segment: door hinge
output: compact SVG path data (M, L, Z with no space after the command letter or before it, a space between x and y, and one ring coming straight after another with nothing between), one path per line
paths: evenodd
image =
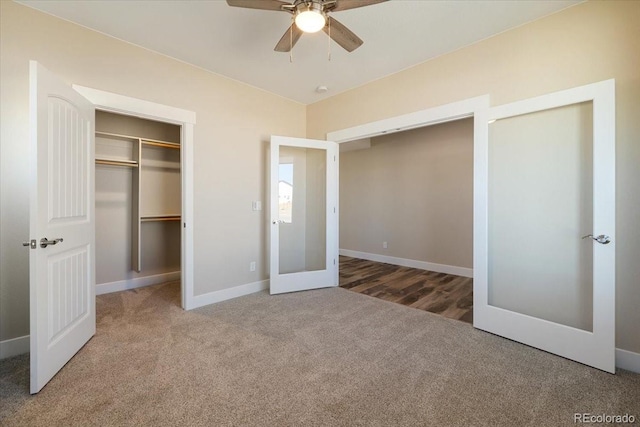
M336 260L334 257L333 264L336 265Z
M336 161L336 157L334 154L333 158L334 156L334 163Z

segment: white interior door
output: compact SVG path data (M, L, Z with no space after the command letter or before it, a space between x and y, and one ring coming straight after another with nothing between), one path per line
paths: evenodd
M270 152L270 293L274 294L334 286L338 286L338 204L337 193L338 155L337 144L333 142L276 136L272 136Z
M603 370L615 373L615 123L614 80L602 82L483 110L477 114L475 122L474 283L474 326L479 328Z
M48 382L95 333L94 170L94 109L92 104L36 62L30 61L30 129L31 144L30 245L30 324L31 394L40 391Z

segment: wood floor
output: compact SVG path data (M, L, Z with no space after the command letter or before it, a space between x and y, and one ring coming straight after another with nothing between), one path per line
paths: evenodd
M472 278L464 277L359 259L350 257L340 256L340 287L381 299L402 304L466 322L473 323L473 291Z

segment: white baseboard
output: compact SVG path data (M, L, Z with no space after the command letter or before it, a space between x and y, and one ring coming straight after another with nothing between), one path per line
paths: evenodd
M616 364L615 362L616 367L640 374L640 353L637 353L617 348L615 354Z
M182 272L178 271L177 272L173 272L135 278L119 281L100 284L96 284L96 295L100 295L115 292L133 289L163 283L171 281L180 280Z
M473 269L469 268L439 264L422 261L400 258L382 255L343 249L339 249L339 254L345 256L402 266L420 269L472 278L473 276Z
M269 288L269 280L263 280L234 287L199 295L194 296L192 306L185 308L188 310L239 297L262 291Z
M0 341L0 360L15 356L22 354L29 353L30 349L30 339L29 334L25 336L19 337L2 341Z

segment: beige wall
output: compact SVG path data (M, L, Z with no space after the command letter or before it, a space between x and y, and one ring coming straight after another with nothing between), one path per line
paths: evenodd
M617 189L616 220L617 330L616 347L640 353L640 278L640 229L638 225L640 205L640 101L640 1L590 1L388 77L311 105L307 109L308 124L307 137L324 139L325 133L489 93L493 106L546 93L612 78L616 78L616 132Z
M472 269L473 159L473 120L466 119L458 121L372 138L371 148L342 153L340 157L340 248L382 255ZM381 243L386 241L389 245L386 250Z
M97 33L9 1L0 1L0 92L1 126L0 295L0 341L28 334L28 252L20 243L29 238L28 221L29 138L28 131L28 60L35 59L66 82L126 95L193 111L197 114L194 175L195 187L195 293L200 294L266 279L265 259L266 253L264 211L251 211L251 200L265 200L265 181L266 149L271 134L305 137L306 128L305 106ZM258 261L257 272L249 272L250 261Z

